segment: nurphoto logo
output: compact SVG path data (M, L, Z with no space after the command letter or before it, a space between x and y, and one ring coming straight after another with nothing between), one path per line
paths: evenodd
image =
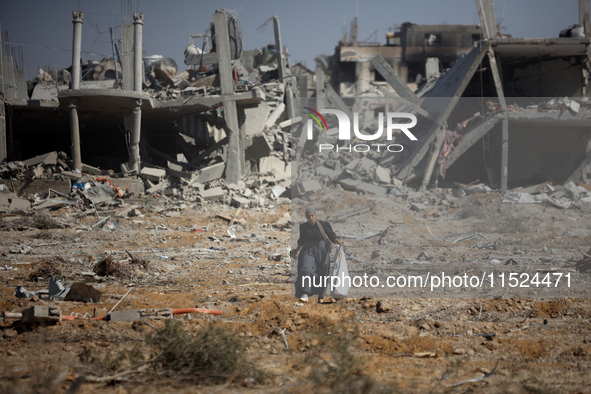
M335 115L338 122L338 139L345 141L352 139L351 130L353 130L354 136L360 140L365 141L378 141L383 138L384 130L384 115L386 118L386 141L393 141L395 130L399 130L405 134L411 141L418 141L409 129L413 128L417 123L417 119L415 115L409 113L399 112L378 113L378 130L373 134L366 134L361 132L359 126L359 113L353 112L353 126L351 129L351 121L345 112L335 109L324 109L317 111L308 107L303 108L310 112L304 112L311 117L307 122L307 140L313 140L314 120L322 132L328 132L328 125L322 114L330 114ZM399 144L374 143L370 144L357 144L345 146L337 146L327 143L321 143L319 146L319 152L328 151L343 151L364 153L374 149L378 151L386 150L389 152L402 152L403 146ZM411 121L403 123L399 122L406 119Z

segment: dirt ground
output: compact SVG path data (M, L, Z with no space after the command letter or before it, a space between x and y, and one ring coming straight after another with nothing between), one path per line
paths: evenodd
M294 204L294 212L289 202L269 208L242 209L232 238L228 221L216 215L233 216L236 208L213 204L201 206L161 199L125 201L140 205L143 216L113 219L114 229L91 229L95 216L79 217L72 207L33 215L5 215L0 221L0 312L19 312L33 305L59 306L63 315L93 315L96 308L110 310L129 291L115 310L150 308L205 308L223 311L221 315L198 314L176 315L173 320L181 323L182 338L207 338L222 353L229 343L246 343L245 351L232 348L229 359L244 357L252 368L225 372L221 364L202 373L187 366L190 350L201 345L178 347L167 370L153 336L170 334L170 323L160 320L113 322L80 318L47 326L30 326L8 319L0 321L0 391L9 393L48 392L222 392L245 391L278 392L533 392L591 392L591 315L590 288L537 292L532 297L517 297L510 291L483 298L424 290L414 293L370 293L368 289L352 289L350 298L338 302L301 304L292 295L291 283L294 266L287 253L297 236L297 225L303 221L300 207L313 201L321 219L334 216L333 227L344 238L351 273L398 274L430 267L433 272L445 269L456 274L477 267L495 267L496 273L563 270L577 277L572 286L586 286L591 260L583 255L591 246L591 212L578 209L562 210L542 205L502 204L500 194L473 194L458 199L443 191L416 197L428 206L426 211L415 211L400 197L363 196L342 190L326 190ZM52 273L66 285L83 281L104 293L99 303L14 297L17 284L32 292L46 289ZM108 255L123 268L123 276L95 277L88 272ZM199 336L221 326L236 338L215 342L215 336ZM362 216L335 217L351 207L368 207ZM467 232L481 235L460 241ZM220 379L210 379L219 371Z

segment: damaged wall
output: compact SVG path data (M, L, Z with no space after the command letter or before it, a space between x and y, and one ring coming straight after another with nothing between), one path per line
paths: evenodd
M583 87L585 83L582 70L581 57L570 56L568 57L544 60L534 59L530 61L523 61L503 63L503 74L505 94L509 97L558 97L562 96L575 97L579 97L583 96Z

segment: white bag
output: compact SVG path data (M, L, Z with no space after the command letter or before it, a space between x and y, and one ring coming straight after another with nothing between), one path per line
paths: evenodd
M341 299L346 298L350 287L350 282L346 259L344 251L342 247L338 245L335 252L335 256L332 274L331 279L331 296L336 299Z

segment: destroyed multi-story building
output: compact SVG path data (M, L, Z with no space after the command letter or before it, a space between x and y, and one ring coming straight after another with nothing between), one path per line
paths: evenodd
M385 61L413 91L422 81L438 76L441 70L448 68L458 59L469 52L475 44L482 39L482 31L479 25L427 25L415 24L407 22L402 24L399 31L390 31L386 33L386 43L361 41L357 39L356 19L353 28L352 40L348 41L345 36L335 49L332 62L332 85L343 98L357 95L367 91L374 86L388 86L384 77L374 63L372 55L380 55Z
M591 118L590 83L591 71L589 13L589 0L579 0L579 24L551 38L515 38L502 35L496 23L493 2L476 0L481 20L480 28L472 30L459 29L456 36L467 38L465 53L439 76L425 79L415 92L408 83L408 73L401 71L399 61L396 68L379 52L389 47L338 46L341 62L344 56L351 56L351 82L327 85L320 95L326 97L328 107L337 108L353 119L353 113L373 119L374 127L378 112L409 112L417 116L418 122L412 132L419 140L411 142L402 132L397 140L405 149L396 153L367 154L379 168L386 169L397 180L371 179L385 194L399 182L418 187L434 186L453 187L481 182L498 190L547 182L560 185L571 181L588 181L591 177ZM334 180L350 188L356 176L348 171L334 173ZM370 82L357 72L363 67L367 77L372 66L385 82ZM335 133L326 142L337 145L355 141L341 141ZM364 133L373 134L376 129L371 127ZM473 34L480 30L482 40ZM346 160L343 153L337 162Z
M24 72L10 55L3 56L2 110L7 109L0 130L0 161L18 162L37 156L32 162L1 169L4 174L20 168L29 180L45 178L45 172L38 168L34 174L29 166L46 165L49 176L58 167L63 170L68 184L80 178L82 174L142 176L147 190L154 192L168 188L169 183L159 181L166 175L204 191L202 185L223 177L230 184L240 185L247 173L275 174L286 187L289 175L287 140L279 125L295 112L296 81L289 69L284 51L276 51L274 64L253 69L253 61L256 51L243 51L241 26L235 17L224 10L217 10L206 34L193 35L185 53L185 63L190 69L179 72L177 64L171 59L156 55L142 56L143 13L133 13L133 22L124 20L121 27L120 51L114 43L114 57L100 62L81 62L81 39L84 14L78 10L73 12L72 66L58 72L40 71L35 84L28 87ZM273 23L275 48L282 48L278 17L274 16L267 21ZM68 153L42 156L51 151ZM204 45L195 45L195 39L203 39ZM70 191L67 184L63 190Z

